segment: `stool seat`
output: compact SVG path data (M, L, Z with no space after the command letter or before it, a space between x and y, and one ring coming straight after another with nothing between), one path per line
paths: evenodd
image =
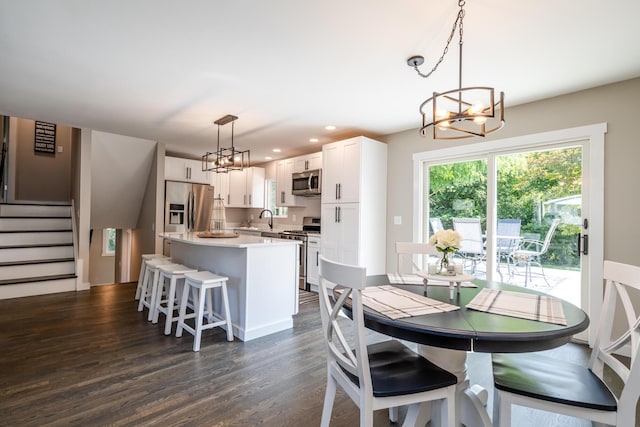
M208 271L184 272L184 286L180 303L178 323L176 333L176 337L181 337L184 330L194 335L193 351L199 351L202 332L204 330L220 326L226 326L227 341L233 341L233 333L230 315L229 303L226 285L228 278ZM213 308L212 297L213 289L220 288L221 300L221 307L224 312L224 316L215 314ZM188 315L186 313L190 292L193 296L193 304L194 312ZM189 318L194 318L195 324L193 328L184 322ZM203 325L203 318L207 315L207 323ZM207 308L205 312L205 301Z
M170 257L165 256L161 254L157 254L145 254L141 255L142 260L140 270L139 277L136 290L135 299L139 301L142 288L144 278L144 274L146 270L146 261L152 259L170 259Z
M158 266L159 274L155 301L153 303L153 315L152 322L157 324L160 312L165 314L165 323L164 334L167 335L171 334L172 323L178 319L174 315L174 311L179 308L179 299L175 297L181 294L183 284L177 281L185 279L184 273L196 273L198 270L181 264L165 264ZM165 299L161 298L164 290ZM177 287L180 287L179 292ZM178 304L175 303L178 299Z
M138 311L142 311L146 307L149 309L148 320L152 321L154 313L154 305L156 300L159 281L159 267L162 265L166 265L173 264L170 258L152 258L154 259L145 260L145 270L138 307Z

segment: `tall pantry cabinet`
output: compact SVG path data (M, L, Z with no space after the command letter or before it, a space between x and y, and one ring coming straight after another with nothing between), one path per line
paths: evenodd
M387 145L363 136L323 145L323 177L321 201L321 254L327 258L339 262L366 267L368 275L385 274L386 226Z

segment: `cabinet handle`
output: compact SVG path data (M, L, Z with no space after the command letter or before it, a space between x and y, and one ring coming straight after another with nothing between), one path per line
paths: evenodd
M249 205L252 205L252 195L250 194L248 198L249 198Z
M337 223L338 221L338 207L335 207L334 210L334 222Z
M338 184L339 194L339 198L340 200L342 195L341 188L341 184Z
M337 200L339 199L338 186L339 184L336 183L335 186L335 199Z
M309 168L309 161L307 160L305 160L305 170L308 170Z
M316 266L319 266L319 252L316 252Z
M281 203L284 203L285 201L285 193L283 190L281 193Z
M230 203L230 194L228 194L227 197L227 205L231 204Z
M244 205L248 204L246 202L246 195L247 194L243 195L243 205Z

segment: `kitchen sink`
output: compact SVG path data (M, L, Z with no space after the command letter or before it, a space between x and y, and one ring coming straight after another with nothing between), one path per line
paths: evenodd
M262 231L261 233L261 237L275 238L279 238L280 237L280 233L279 232L271 231Z

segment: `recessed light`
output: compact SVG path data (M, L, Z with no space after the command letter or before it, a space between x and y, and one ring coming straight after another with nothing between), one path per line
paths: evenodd
M280 153L281 151L281 149L277 148L273 149L272 151L276 153Z
M272 157L268 156L267 157L266 155L265 160L272 160Z
M332 125L329 125L325 126L325 129L328 130L335 130L336 128L336 126Z
M310 141L308 142L315 143L319 141L319 139L317 138L312 138L308 140Z

